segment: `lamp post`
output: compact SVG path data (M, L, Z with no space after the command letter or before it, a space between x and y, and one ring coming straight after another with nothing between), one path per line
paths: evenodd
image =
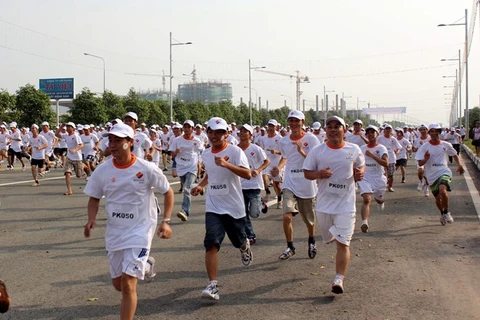
M260 69L265 68L265 66L256 67L252 67L251 65L251 61L249 58L249 83L248 87L249 91L249 109L250 125L252 125L252 107L251 92L252 88L251 87L251 70Z
M328 113L328 105L326 99L326 93L335 92L335 90L333 90L327 91L325 86L323 87L324 95L324 127L326 126L326 122Z
M286 97L290 99L290 108L293 108L293 98L289 96L282 94L281 95L282 97Z
M465 127L467 134L467 138L469 133L469 101L468 92L469 86L468 88L469 83L468 76L468 57L469 53L468 38L468 9L465 9L465 15L464 19L465 19L464 23L443 24L439 24L438 27L453 26L465 26L465 46L464 50L465 56L465 85L466 89L465 96ZM460 67L460 76L462 72ZM461 78L459 78L459 83L461 82ZM459 54L459 60L460 58L460 52Z
M170 80L169 83L170 87L169 92L170 115L170 122L173 122L173 106L172 87L172 81L173 77L172 68L173 61L172 56L172 48L173 46L184 45L189 45L193 43L191 42L183 42L172 43L172 32L170 32L170 40L169 44L170 58L170 71L169 76Z
M101 59L103 63L103 93L105 93L106 87L106 76L105 61L103 57L95 55L88 53L84 53L85 56L90 56L96 58Z

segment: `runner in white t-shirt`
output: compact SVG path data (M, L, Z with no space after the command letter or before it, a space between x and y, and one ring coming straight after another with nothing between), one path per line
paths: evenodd
M402 176L401 183L406 183L406 168L408 160L408 153L412 148L412 144L404 137L404 133L402 128L396 128L396 131L397 139L402 148L400 150L397 156L395 167L397 171L399 167L400 168Z
M315 137L319 140L320 144L324 143L325 142L326 134L324 130L322 128L320 122L314 122L312 125L313 132L312 132Z
M194 197L202 192L204 187L209 187L206 193L205 216L205 224L206 232L204 240L204 245L206 250L205 263L209 279L209 283L202 293L202 297L207 299L218 300L219 296L217 283L218 267L218 252L226 232L234 247L240 249L242 263L247 267L252 261L253 257L245 231L246 215L241 183L241 178L250 179L251 173L247 159L243 151L239 147L229 144L225 139L228 127L226 122L223 118L213 117L207 124L207 133L211 147L203 152L202 157L207 173L198 186L194 187L191 192Z
M12 122L9 124L11 131L10 136L11 142L10 147L8 151L9 158L9 164L10 168L14 168L15 157L21 162L22 166L22 171L25 171L25 164L23 160L23 156L22 145L23 147L20 130L18 130L16 122Z
M96 160L95 156L98 149L99 142L98 137L90 132L90 126L86 124L83 128L83 133L80 137L84 146L82 150L82 159L85 166L85 170L87 175L86 179L88 182L89 176L90 178L92 172L96 169Z
M353 132L345 138L346 141L357 145L360 147L366 144L368 141L365 137L363 131L362 132L363 122L359 119L358 119L353 122Z
M136 113L132 112L127 112L123 118L124 123L130 126L135 132L134 141L134 149L133 153L138 157L136 158L145 159L149 161L152 161L155 151L152 147L152 143L148 136L144 133L135 131L137 126L138 122L138 117Z
M73 171L78 179L83 175L84 170L84 166L82 162L82 155L81 151L84 146L80 137L77 133L75 126L72 122L68 122L70 123L60 125L61 127L65 127L68 134L67 136L64 136L66 141L68 150L66 162L64 166L64 172L67 191L63 194L68 196L73 194L73 190L71 186L71 176ZM61 128L58 128L55 133L56 137L61 138Z
M32 135L29 139L29 143L32 155L31 160L31 170L34 181L34 183L32 186L36 187L39 186L38 176L37 173L41 175L42 174L45 160L45 149L48 148L48 142L45 137L39 134L39 128L35 123L31 127L31 131Z
M47 121L43 121L41 125L42 126L42 130L39 135L42 135L47 139L49 146L45 151L45 160L46 168L45 173L46 173L50 172L50 168L52 165L55 159L54 160L53 149L54 149L56 145L58 140L56 135L54 131L50 129L49 123Z
M453 127L446 131L448 131L444 136L444 140L452 144L453 148L457 151L457 155L459 155L460 151L460 144L462 143L462 139L460 134L455 131L457 130ZM449 161L451 165L453 162L453 157L449 155Z
M361 231L365 233L368 232L369 228L368 220L370 216L370 207L372 199L372 195L382 211L384 209L384 205L387 179L384 173L385 169L388 165L388 152L385 146L382 145L377 142L377 137L379 136L379 132L378 128L370 124L366 129L366 137L368 140L368 144L360 147L365 157L365 161L366 165L364 178L357 183L363 200L361 212L362 220Z
M358 145L343 141L346 127L343 119L334 115L326 120L327 142L312 149L305 160L303 167L305 177L310 180L319 182L316 203L317 222L324 242L335 241L337 245L336 266L336 275L332 284L332 292L336 294L344 293L343 281L350 261L350 241L354 231L356 206L355 182L363 179L365 168L365 158Z
M155 152L152 161L156 166L159 166L160 158L161 153L162 155L162 141L158 138L158 134L155 128L151 126L149 133L150 140L152 141L152 146L155 150Z
M389 164L386 170L387 176L387 188L389 192L394 192L393 185L396 160L396 156L400 150L402 148L397 139L393 136L392 132L393 128L390 124L386 124L384 127L383 135L380 135L377 139L378 142L386 147L388 151Z
M136 291L138 279L142 280L151 281L155 275L154 268L155 259L149 256L152 241L157 225L157 207L153 187L164 195L164 206L162 222L158 228L157 233L161 238L171 238L172 232L169 223L173 206L174 196L167 179L158 167L152 163L138 158L132 153L134 132L132 128L125 124L117 124L107 133L109 140L109 147L114 158L99 166L92 175L83 192L89 196L88 209L88 221L84 228L84 234L88 239L96 225L96 217L99 210L101 197L105 196L105 211L107 215L107 222L105 236L105 243L110 266L110 272L114 288L122 293L120 319L133 319L137 304L137 295Z
M413 152L417 152L420 147L425 144L430 140L430 136L428 134L428 130L426 126L422 124L418 127L419 135L416 139L415 137L412 148ZM417 186L417 190L419 191L423 190L425 197L429 197L429 189L428 182L424 174L424 166L420 166L417 161L417 174L419 181Z
M308 234L308 255L310 259L315 258L317 252L314 235L315 235L315 214L313 209L317 187L316 182L305 179L303 168L304 161L308 153L316 146L320 144L317 138L311 133L303 131L303 126L305 122L305 117L303 113L297 110L289 112L288 119L288 123L291 130L291 134L281 139L280 144L280 149L282 158L277 167L272 168L272 175L276 177L285 166L285 171L283 185L283 225L287 246L283 253L279 256L279 259L286 260L295 255L295 248L293 244L293 218L299 212L307 228Z
M160 139L162 142L162 159L163 171L167 171L167 162L170 161L170 156L171 152L169 150L169 142L172 136L172 134L169 130L167 125L162 126L162 132L160 135Z
M1 126L0 124L0 160L3 162L6 158L8 162L8 147L11 141L11 139L10 135L6 129L6 125L2 124ZM9 169L8 167L7 170Z
M239 127L238 133L240 141L239 142L238 147L242 149L247 157L252 177L251 179L241 179L242 189L245 204L246 214L246 222L245 231L250 244L255 244L257 240L250 218L258 218L261 210L265 214L268 209L267 204L261 200L261 192L264 188L264 183L262 177L262 172L269 166L270 161L264 151L260 146L250 143L253 135L253 129L249 124L245 124Z
M458 165L457 172L463 175L464 169L460 163L456 151L450 143L440 140L441 127L437 124L430 124L428 128L429 129L430 141L422 146L418 151L415 158L420 166L425 166L425 175L430 184L430 188L435 198L437 207L441 214L440 220L442 225L453 222L454 221L449 210L449 201L447 192L451 191L450 182L451 184L452 173L447 163L447 156L452 156L457 164Z

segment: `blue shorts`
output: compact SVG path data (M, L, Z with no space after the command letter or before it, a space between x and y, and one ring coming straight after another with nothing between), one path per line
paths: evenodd
M210 212L206 212L205 217L205 225L206 231L204 241L204 246L207 252L215 246L219 248L226 234L227 234L231 242L235 248L239 248L246 242L246 235L245 230L246 218L244 217L237 219L234 218L228 214L218 214Z

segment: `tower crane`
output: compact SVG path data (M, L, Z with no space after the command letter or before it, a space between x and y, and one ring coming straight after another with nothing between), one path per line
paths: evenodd
M300 73L297 69L296 74L296 75L282 73L271 71L259 69L254 70L260 72L284 76L288 77L292 79L295 78L296 80L296 110L300 110L300 96L304 92L300 91L300 83L304 82L305 83L309 83L309 78L306 76L300 76Z

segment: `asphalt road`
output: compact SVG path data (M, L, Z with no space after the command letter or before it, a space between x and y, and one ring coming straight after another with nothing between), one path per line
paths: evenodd
M407 169L407 183L401 184L398 172L393 193L388 193L384 212L373 207L369 234L360 233L360 217L358 212L356 233L351 245L352 253L351 265L345 280L345 294L337 296L330 292L330 284L335 274L335 245L324 245L317 239L319 252L313 261L307 257L306 229L300 218L293 219L297 254L288 261L279 261L278 257L285 247L280 211L271 207L268 213L253 221L258 241L253 247L254 261L248 268L242 265L238 251L226 240L221 248L219 282L221 299L217 302L200 300L200 292L207 284L203 245L204 223L204 197L193 198L191 219L185 223L173 217L173 238L169 240L154 239L152 254L156 259L157 278L151 283L139 283L137 319L420 319L480 319L480 224L465 177L454 174L450 208L456 222L442 228L433 198L426 198L416 190L415 166L411 160ZM65 188L62 172L54 170L43 179L40 187L32 188L30 172L0 170L0 278L6 282L12 301L11 310L0 319L118 319L120 294L111 286L104 246L105 215L99 214L98 225L90 239L83 238L83 226L86 222L87 197L82 193L86 181L73 179L74 196L62 196ZM180 209L181 197L177 193L175 210ZM176 193L179 187L177 182L171 186ZM474 198L478 199L478 191L473 190ZM357 209L361 205L357 197Z

